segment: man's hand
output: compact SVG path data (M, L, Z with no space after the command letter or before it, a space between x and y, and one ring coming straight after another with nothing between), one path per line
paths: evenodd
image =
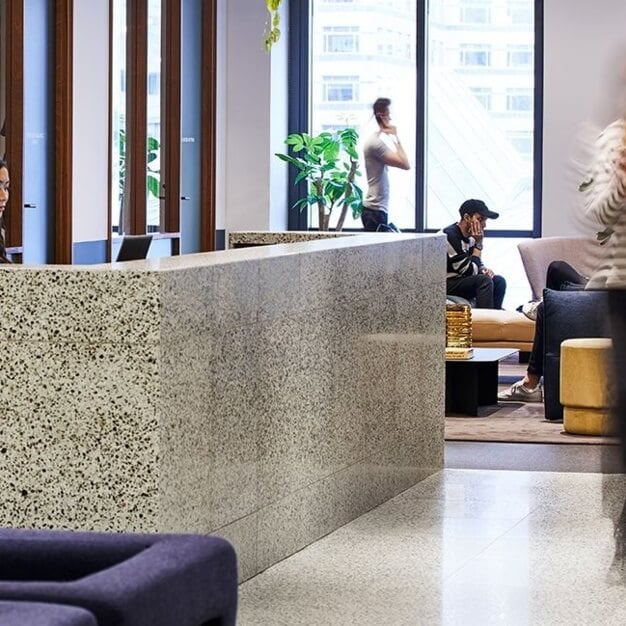
M470 234L474 239L477 244L482 244L484 236L484 229L483 224L478 215L474 215L470 222Z
M486 274L488 277L493 278L495 274L494 271L486 267L484 267L481 269L481 273Z
M389 123L385 123L383 119L383 123L381 126L381 131L387 134L398 137L397 136L397 127L394 125Z

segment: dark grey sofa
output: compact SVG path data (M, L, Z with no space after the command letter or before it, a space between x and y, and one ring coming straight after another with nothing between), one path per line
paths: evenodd
M545 418L551 420L563 420L563 408L560 402L560 345L563 340L572 338L595 337L610 337L607 292L579 290L575 291L557 291L545 289L543 293L544 303L544 404Z

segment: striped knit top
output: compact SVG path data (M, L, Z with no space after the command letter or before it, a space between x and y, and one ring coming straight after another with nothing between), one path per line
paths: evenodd
M601 231L597 235L603 245L599 247L602 254L598 264L599 269L591 278L588 288L626 288L626 121L621 119L612 123L602 131L595 145L590 173L579 189L584 195L584 204L586 215L599 223Z
M457 223L454 223L443 229L443 233L447 235L447 278L458 276L470 276L478 274L481 270L483 266L480 256L472 255L476 244L473 236L465 237Z

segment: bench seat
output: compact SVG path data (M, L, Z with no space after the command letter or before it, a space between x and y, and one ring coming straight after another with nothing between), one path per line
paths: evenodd
M535 323L522 313L514 311L490 309L478 309L472 308L472 346L477 347L496 347L517 349L521 352L531 352L535 327Z

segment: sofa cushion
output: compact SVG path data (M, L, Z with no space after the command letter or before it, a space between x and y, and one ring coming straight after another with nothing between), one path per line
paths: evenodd
M492 342L533 343L535 323L520 312L492 309L472 309L472 340L477 343Z

